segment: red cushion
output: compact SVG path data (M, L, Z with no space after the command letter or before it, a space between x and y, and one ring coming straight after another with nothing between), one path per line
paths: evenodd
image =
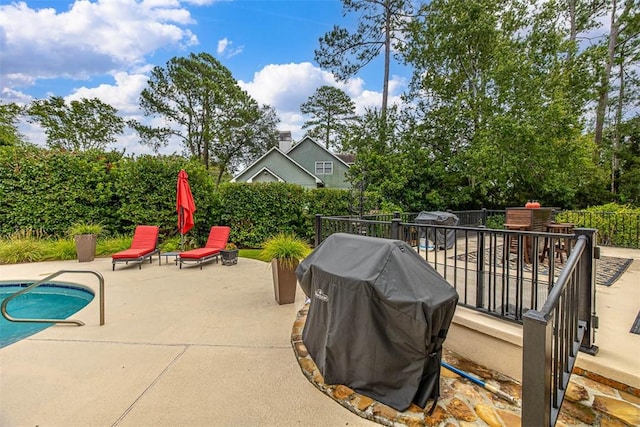
M220 252L220 249L204 248L199 248L180 253L179 257L185 259L198 259L209 256L214 255Z
M129 249L113 254L112 257L114 259L134 259L139 258L154 251L154 248L150 249Z
M214 226L210 229L210 233L205 248L222 249L226 247L228 240L230 232L230 227L226 226Z
M151 226L141 225L136 227L130 249L118 252L112 255L112 259L136 259L155 251L157 244L159 230L159 226Z
M141 249L150 250L155 249L157 243L159 231L159 226L137 226L132 240L131 249Z

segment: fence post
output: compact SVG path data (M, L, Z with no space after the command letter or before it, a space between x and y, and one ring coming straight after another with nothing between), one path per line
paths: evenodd
M486 208L482 208L482 211L481 215L482 215L481 219L481 223L484 227L485 226L487 225L487 221L488 217L487 210Z
M522 371L522 426L540 426L549 425L551 418L551 386L553 319L548 319L536 310L528 310L523 317L523 348Z
M596 287L595 283L596 273L596 259L599 258L597 248L595 244L596 240L597 229L579 228L573 230L576 236L585 236L587 239L586 246L579 264L580 268L578 290L578 320L586 322L586 329L580 347L580 351L594 355L598 352L598 347L594 345L595 334L595 330L598 326L598 318L596 314Z
M485 233L486 232L482 231L477 232L478 242L477 252L476 275L476 308L482 308L484 305L484 293L485 271L485 255L484 251L485 243Z
M398 240L400 240L400 227L401 219L399 218L394 218L391 223L391 239Z
M322 215L320 214L316 214L315 217L315 241L314 243L316 248L321 242L322 236Z

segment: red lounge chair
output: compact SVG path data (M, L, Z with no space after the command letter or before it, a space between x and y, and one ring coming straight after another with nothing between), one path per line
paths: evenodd
M199 264L201 270L203 263L210 261L214 259L217 261L221 250L225 248L227 244L230 232L230 227L226 226L213 226L210 231L207 243L203 248L199 248L183 252L179 254L178 259L181 269L183 263L187 264L190 263Z
M140 270L143 261L148 258L152 264L152 258L154 254L159 254L158 242L159 226L151 226L141 225L136 227L130 249L119 252L112 255L112 269L115 270L115 263L138 263Z

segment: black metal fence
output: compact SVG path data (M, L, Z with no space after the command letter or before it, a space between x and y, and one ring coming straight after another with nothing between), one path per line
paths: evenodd
M500 210L478 209L480 210L456 211L447 211L456 215L459 219L459 226L486 226L491 222L491 218L498 215L504 219L505 210ZM419 214L417 211L413 213L391 213L377 214L363 215L361 219L376 221L390 221L395 218L399 218L402 222L413 223Z
M572 223L577 228L588 228L597 230L597 244L603 246L613 246L633 248L640 248L640 213L624 212L599 212L577 211L565 211L558 208L552 208L552 218L559 222ZM459 218L459 226L502 228L506 210L479 209L478 210L456 211L449 211ZM363 219L378 221L390 221L394 218L394 214L363 215ZM398 217L404 222L410 223L414 222L419 213L400 213Z
M545 413L545 423L538 422L530 425L553 425L557 412L541 410L547 408L560 407L569 376L575 362L576 343L586 351L594 351L593 334L596 319L595 310L595 242L597 231L592 229L574 229L574 234L561 234L495 229L483 227L427 225L413 222L417 214L398 214L372 219L316 216L316 246L331 234L338 232L401 240L415 248L459 293L459 304L474 310L523 325L523 372L527 372L528 380L523 382L523 413ZM480 221L487 221L488 216L501 214L483 210L469 213L462 222L476 224ZM542 326L532 324L530 317L547 322ZM547 405L539 406L543 390ZM537 378L538 383L535 387L529 384ZM540 378L545 378L544 384L540 383Z
M640 248L640 213L620 212L598 212L576 211L561 211L556 214L558 221L573 223L575 226L585 228L593 228L598 230L598 244L604 246L613 246L633 248Z
M524 315L522 401L522 425L554 426L557 419L580 347L591 330L588 320L591 315L591 289L583 284L583 279L593 274L594 269L592 240L587 233L578 237L575 247L554 287L550 291L546 301L541 310L530 310ZM594 347L586 350L593 353Z

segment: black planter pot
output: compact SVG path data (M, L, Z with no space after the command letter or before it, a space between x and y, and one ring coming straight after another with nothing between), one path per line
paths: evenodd
M238 250L236 249L234 250L221 250L220 255L221 253L221 258L223 266L224 265L232 265L237 264L238 254Z

